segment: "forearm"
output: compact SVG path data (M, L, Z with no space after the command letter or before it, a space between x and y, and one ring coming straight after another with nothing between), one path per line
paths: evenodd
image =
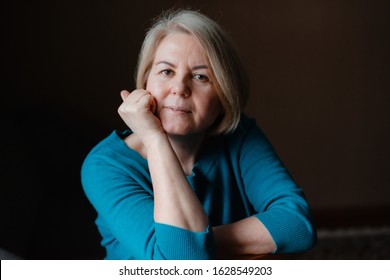
M213 228L215 242L216 244L216 250L217 258L222 259L228 259L235 258L233 259L246 258L257 258L275 251L276 246L270 234L263 224L255 217L250 217L234 223L229 224L216 227Z
M186 176L176 155L166 135L159 135L147 143L147 155L150 172L152 179L154 194L154 218L156 222L170 225L196 232L204 232L208 225L208 219L200 202L191 188L186 178Z

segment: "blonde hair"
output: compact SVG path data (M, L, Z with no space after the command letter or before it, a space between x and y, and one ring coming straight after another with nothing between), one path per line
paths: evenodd
M162 39L169 34L177 32L181 32L189 34L195 37L200 43L208 57L211 68L213 85L222 104L223 112L213 130L213 134L226 134L232 132L237 126L239 122L241 113L246 101L248 93L248 83L246 74L238 57L234 49L233 44L228 36L217 23L206 16L196 11L190 10L167 11L158 18L147 33L139 55L136 76L136 84L137 88L146 88L147 81L157 48Z

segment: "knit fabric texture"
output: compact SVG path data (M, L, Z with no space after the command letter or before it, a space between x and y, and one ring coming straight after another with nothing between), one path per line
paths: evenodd
M275 253L289 253L306 251L314 245L316 236L311 220L308 204L301 189L296 184L280 160L267 139L254 120L243 114L239 125L233 133L209 138L205 144L193 168L191 176L187 176L188 181L202 204L209 218L209 226L202 232L193 232L169 225L156 223L153 218L154 204L152 183L147 161L139 154L127 146L123 139L132 133L128 130L123 132L115 131L93 148L83 163L81 175L84 191L97 212L96 224L102 237L102 244L107 250L106 259L213 259L215 255L212 227L234 222L250 216L255 216L263 223L271 235L277 247Z

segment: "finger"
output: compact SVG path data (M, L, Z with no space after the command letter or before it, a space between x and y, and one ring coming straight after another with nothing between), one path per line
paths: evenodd
M125 101L125 99L131 94L126 90L122 90L120 93L122 100Z
M154 114L155 114L157 107L157 103L156 99L152 96L151 95L152 99L150 105L150 111Z
M148 91L141 89L137 89L128 94L130 95L125 102L132 103L138 103L141 99L150 94Z
M148 93L147 93L143 95L142 96L137 103L142 107L146 108L153 113L154 113L156 105L156 103L154 97Z

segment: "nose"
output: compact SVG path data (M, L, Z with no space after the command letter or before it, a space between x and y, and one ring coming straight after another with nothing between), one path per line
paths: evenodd
M175 79L172 80L171 92L174 94L180 95L184 97L188 97L191 93L191 92L188 79L189 78L185 77L176 76Z

